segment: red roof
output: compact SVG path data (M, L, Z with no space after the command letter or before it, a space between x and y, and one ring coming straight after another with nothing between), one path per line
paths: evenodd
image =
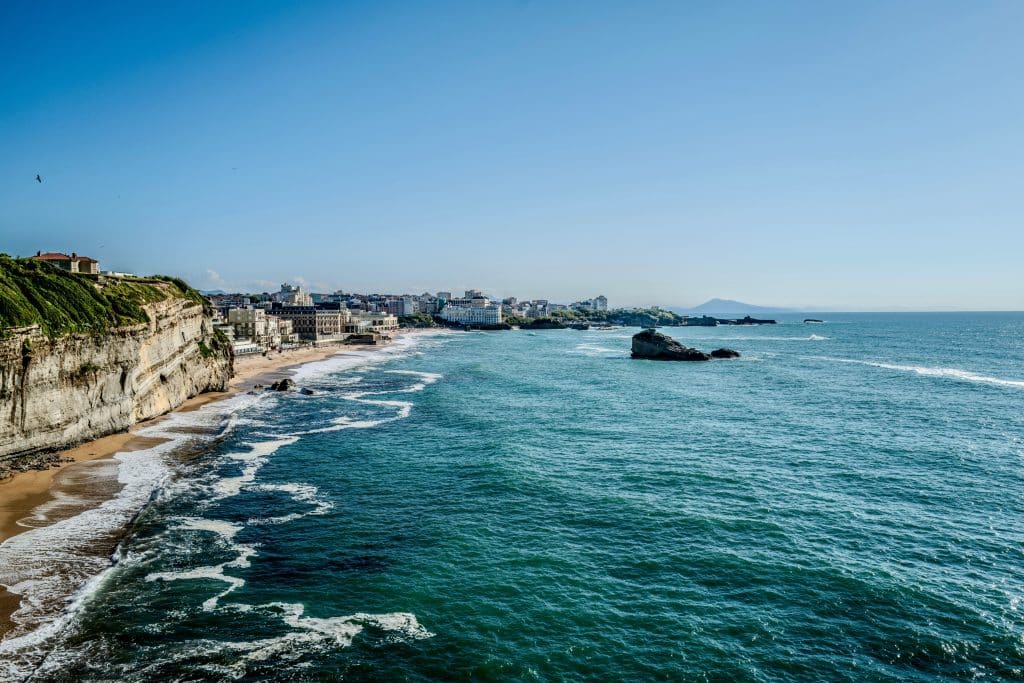
M45 261L68 261L91 262L96 263L97 261L89 257L75 255L73 256L57 252L52 252L44 253L40 252L32 258Z

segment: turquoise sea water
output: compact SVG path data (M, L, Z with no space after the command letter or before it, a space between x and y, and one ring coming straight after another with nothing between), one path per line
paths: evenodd
M59 631L0 650L14 673L36 668L36 680L625 680L846 681L1021 680L1024 670L1024 314L831 315L823 325L664 329L690 346L736 348L742 360L664 364L628 359L631 330L468 333L417 336L388 351L305 366L296 380L317 393L242 397L182 419L215 425L222 437L161 458L163 485L119 549L119 564L83 592L81 604Z

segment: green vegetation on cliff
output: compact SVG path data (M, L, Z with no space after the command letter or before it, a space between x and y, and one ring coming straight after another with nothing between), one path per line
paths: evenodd
M644 309L635 308L631 309L619 309L603 312L595 312L589 315L591 320L604 320L616 324L643 327L676 326L685 324L685 317L670 311L657 308L648 308Z
M152 278L106 278L90 275L72 274L43 262L0 255L0 330L37 325L50 336L78 332L102 332L112 328L148 322L148 316L142 306L172 297L184 298L203 304L200 294L179 279L159 276Z
M398 320L400 327L407 328L429 328L438 327L438 323L435 321L434 317L427 313L423 312L418 312L413 314L405 316L400 316Z

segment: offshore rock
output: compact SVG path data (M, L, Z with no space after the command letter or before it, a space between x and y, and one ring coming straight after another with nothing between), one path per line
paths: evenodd
M296 386L293 380L285 378L271 384L268 388L268 390L275 391L290 391Z
M711 360L712 356L693 348L686 347L675 340L652 329L647 329L633 336L632 341L632 358L637 359L676 361L706 361Z
M722 359L729 358L740 358L740 353L734 350L726 348L720 348L714 350L709 353L714 358Z

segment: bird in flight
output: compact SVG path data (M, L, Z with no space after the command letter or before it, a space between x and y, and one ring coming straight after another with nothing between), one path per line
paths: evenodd
M42 183L42 180L39 174L37 174L35 178L37 182L38 183Z

